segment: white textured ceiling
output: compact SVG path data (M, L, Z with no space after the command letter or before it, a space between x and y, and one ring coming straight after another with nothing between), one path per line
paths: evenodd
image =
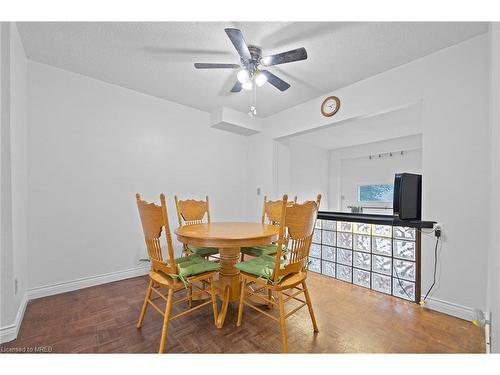
M487 31L487 23L459 22L427 23L341 23L337 22L317 23L252 22L244 23L220 22L167 22L163 23L89 22L40 23L22 22L18 26L28 58L34 60L203 110L210 111L223 106L246 112L250 103L250 92L229 93L235 81L236 71L226 70L194 70L193 62L216 62L239 63L238 55L224 32L225 27L236 27L242 30L247 43L261 46L265 54L272 54L304 46L309 56L307 60L273 67L268 69L290 83L292 87L283 93L268 84L257 90L257 103L260 116L265 117L313 98L436 51Z

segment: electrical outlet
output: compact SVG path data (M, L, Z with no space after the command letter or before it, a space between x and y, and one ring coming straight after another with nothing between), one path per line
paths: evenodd
M434 230L440 230L442 233L443 229L443 224L439 222L435 224L434 225Z
M443 224L439 222L435 224L434 225L434 235L437 239L441 238L443 230Z
M17 295L18 291L18 280L16 277L14 280L14 294Z
M259 188L257 188L257 195L261 195L261 189Z

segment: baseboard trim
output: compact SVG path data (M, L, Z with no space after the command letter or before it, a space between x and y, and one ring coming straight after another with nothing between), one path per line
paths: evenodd
M20 328L29 299L27 293L24 293L23 297L22 297L21 301L14 323L10 325L4 327L0 327L0 344L11 341L16 339Z
M454 316L464 320L471 321L474 319L473 308L438 299L429 296L426 300L424 307L432 310L444 313L448 315Z
M65 282L28 289L27 293L30 300L48 296L72 291L89 287L103 284L121 280L144 275L147 274L150 269L149 265L147 266L143 266L120 271L117 271L99 275L81 278Z

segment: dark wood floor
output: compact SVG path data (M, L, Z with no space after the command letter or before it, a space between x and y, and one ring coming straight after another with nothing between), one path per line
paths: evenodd
M484 336L482 330L465 321L419 307L415 304L323 276L311 273L308 280L320 332L314 335L307 310L303 309L287 320L289 352L308 353L484 353ZM51 346L54 353L155 353L158 349L162 321L162 317L151 308L147 311L143 328L139 331L135 326L147 284L147 277L139 277L34 300L29 303L17 339L2 346L6 347ZM236 328L237 305L233 304L229 312L224 327L220 330L215 328L209 307L198 310L192 314L171 322L167 344L167 353L276 353L281 351L279 325L263 315L246 307L242 327ZM174 310L185 308L180 304Z

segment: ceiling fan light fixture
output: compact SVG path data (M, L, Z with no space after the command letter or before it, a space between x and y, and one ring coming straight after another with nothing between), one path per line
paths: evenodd
M237 74L237 78L239 82L243 84L250 81L250 74L247 69L243 68Z
M266 83L267 81L267 76L263 73L261 72L257 72L254 77L254 80L257 86L260 87Z
M245 90L251 90L253 87L253 82L250 80L247 81L243 83L242 84L242 88Z
M265 66L266 65L270 64L272 60L272 57L271 56L268 56L261 58L260 63L261 64Z

